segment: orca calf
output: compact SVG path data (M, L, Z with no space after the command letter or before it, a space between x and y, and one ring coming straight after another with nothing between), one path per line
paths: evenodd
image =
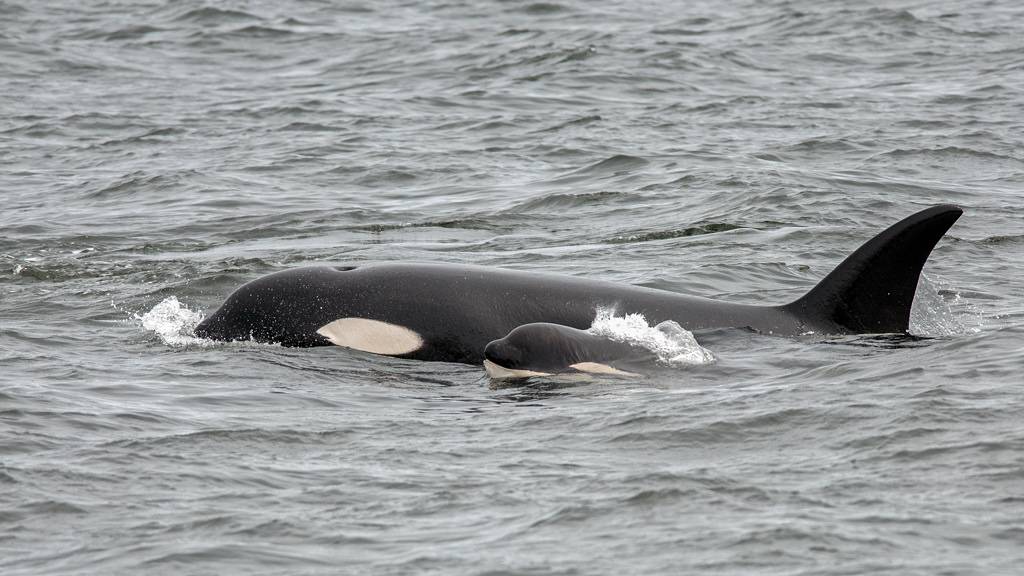
M484 350L484 368L492 379L511 379L584 373L623 376L639 376L643 366L654 366L657 362L657 355L645 348L594 334L587 331L550 323L530 323L515 328L505 337L488 343Z
M412 359L480 364L487 344L524 324L546 322L583 330L590 326L598 308L614 308L618 314L641 313L652 325L671 319L689 331L736 326L774 335L882 333L905 333L921 269L935 245L963 212L957 206L939 205L918 212L884 230L849 256L807 294L792 302L776 306L744 305L591 279L476 266L441 264L384 264L347 267L305 267L271 274L247 283L232 293L217 311L198 325L194 335L215 340L248 340L292 346L336 345L368 352Z

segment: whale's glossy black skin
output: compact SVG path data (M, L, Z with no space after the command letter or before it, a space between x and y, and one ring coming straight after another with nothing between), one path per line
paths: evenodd
M575 371L573 366L582 363L595 363L626 372L637 373L657 363L657 356L646 348L562 325L549 323L532 323L516 327L506 336L488 343L484 349L484 359L506 369L555 374Z
M584 330L590 326L598 308L613 307L618 314L642 313L651 325L672 319L688 330L727 327L749 328L768 334L905 332L920 270L935 244L962 213L956 206L937 206L921 211L893 225L859 248L801 300L778 306L743 305L585 278L485 267L444 264L394 263L339 268L319 266L282 271L248 282L229 296L222 306L195 329L196 336L219 340L251 340L293 346L331 345L329 341L317 333L317 329L339 318L366 318L406 327L423 337L423 347L402 357L424 360L481 363L485 346L524 323L547 322Z
M406 358L480 363L486 344L520 325L542 321L583 329L590 327L598 308L613 308L621 313L642 313L651 324L674 318L689 330L737 325L780 334L797 334L814 328L781 308L740 305L681 295L665 291L574 277L474 266L399 263L361 266L349 269L326 267L305 267L272 274L246 284L229 297L222 307L196 329L196 335L217 340L251 340L294 346L330 345L316 330L338 318L355 317L381 321L406 327L420 334L426 345Z

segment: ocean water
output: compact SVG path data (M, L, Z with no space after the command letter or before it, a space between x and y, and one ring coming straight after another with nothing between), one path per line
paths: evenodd
M756 1L610 3L577 0L408 2L0 0L0 571L4 574L893 574L1020 574L1024 569L1024 217L1024 6L1011 0L862 2ZM303 349L197 341L189 330L239 284L267 273L306 264L411 261L470 263L584 276L749 303L781 303L802 294L864 240L905 215L937 203L957 203L966 212L932 254L918 293L911 338L811 336L785 339L732 329L695 334L714 362L676 367L652 378L573 385L492 383L478 366L402 361L331 348Z

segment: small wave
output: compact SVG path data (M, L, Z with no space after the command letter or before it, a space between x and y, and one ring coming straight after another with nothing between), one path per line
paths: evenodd
M993 245L1010 244L1015 244L1024 242L1024 235L997 235L983 238L975 242L982 244L989 244Z
M564 12L571 11L571 9L561 4L549 2L536 2L520 7L510 11L533 16L539 16L553 14L559 14Z
M174 19L180 21L204 23L217 23L228 22L249 21L257 19L257 17L249 13L242 11L227 9L223 9L212 7L201 8L190 10Z
M692 498L696 491L692 489L683 489L672 487L667 488L649 489L642 490L622 500L625 505L657 506L677 501L684 498Z
M503 227L485 219L475 218L464 218L466 219L434 220L419 222L391 223L378 223L355 226L350 228L351 230L369 232L377 234L392 231L413 228L437 228L471 230L497 230Z
M27 12L27 9L19 5L11 3L5 2L0 2L0 14L7 15L21 14Z
M655 354L660 362L668 366L675 367L708 364L716 360L711 352L699 344L693 334L683 328L676 322L669 320L651 327L643 315L636 313L623 316L615 316L613 309L600 309L597 314L588 332L618 341L645 348Z
M103 199L111 197L122 197L143 192L153 192L167 190L175 186L184 179L197 173L191 170L176 174L150 174L143 171L137 170L123 176L117 180L102 187L87 192L84 196L91 199ZM120 142L127 142L130 140L124 140ZM116 143L112 141L105 144Z
M278 38L290 36L296 34L291 30L271 26L251 25L229 31L227 35L236 37L251 38Z
M801 141L787 147L787 151L794 152L837 152L856 151L862 149L862 145L842 138L813 137Z
M572 172L575 175L615 176L631 172L639 169L649 164L649 161L644 158L622 154L617 154L594 163L579 169Z
M606 240L607 243L616 244L635 243L662 240L732 231L742 227L727 223L718 223L712 222L705 224L682 229L666 230L628 235L619 235Z
M292 122L280 128L279 130L285 132L293 131L298 132L337 132L338 128L330 125L313 122Z
M165 344L175 347L180 347L192 344L205 345L211 341L195 337L193 333L195 328L205 316L200 312L191 310L183 305L175 296L170 296L159 303L143 315L136 315L136 319L140 321L144 329L154 332Z
M608 202L627 199L630 195L616 191L600 191L585 193L556 193L530 199L515 206L510 212L515 213L537 211L550 211L554 209L565 209L604 204Z
M37 500L21 504L20 509L27 516L35 516L65 514L86 514L87 510L70 502L58 500Z
M164 29L157 27L145 25L132 25L114 31L103 36L103 40L112 41L136 40L152 34L163 32Z
M584 126L593 123L603 121L602 117L598 115L586 115L559 123L553 126L543 128L537 131L538 133L549 132L557 132L566 128L573 127Z
M396 169L386 169L386 170L374 172L357 179L355 183L360 185L369 187L387 185L402 184L414 181L419 177L415 172Z
M958 159L970 159L1020 162L1021 159L1010 155L1000 154L994 152L959 146L945 146L930 148L896 148L870 156L869 160L885 158L896 159L903 159L922 156L946 161Z
M89 30L72 36L77 39L90 40L98 39L115 42L118 41L128 41L140 39L150 34L164 32L163 28L146 25L129 25L110 32L99 30Z

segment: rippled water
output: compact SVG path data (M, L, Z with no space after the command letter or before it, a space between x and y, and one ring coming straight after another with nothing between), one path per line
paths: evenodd
M0 0L0 569L3 573L352 574L1018 574L1024 564L1024 401L1019 372L1024 364L1024 195L1024 10L1018 2L581 2L152 2ZM782 302L801 294L872 233L923 206L955 202L966 211L929 260L912 325L921 338L776 338L730 329L696 334L717 360L643 380L572 385L493 386L479 367L388 359L333 349L292 349L252 344L206 345L188 337L188 327L243 281L300 264L405 260L486 264L599 278L745 302Z

